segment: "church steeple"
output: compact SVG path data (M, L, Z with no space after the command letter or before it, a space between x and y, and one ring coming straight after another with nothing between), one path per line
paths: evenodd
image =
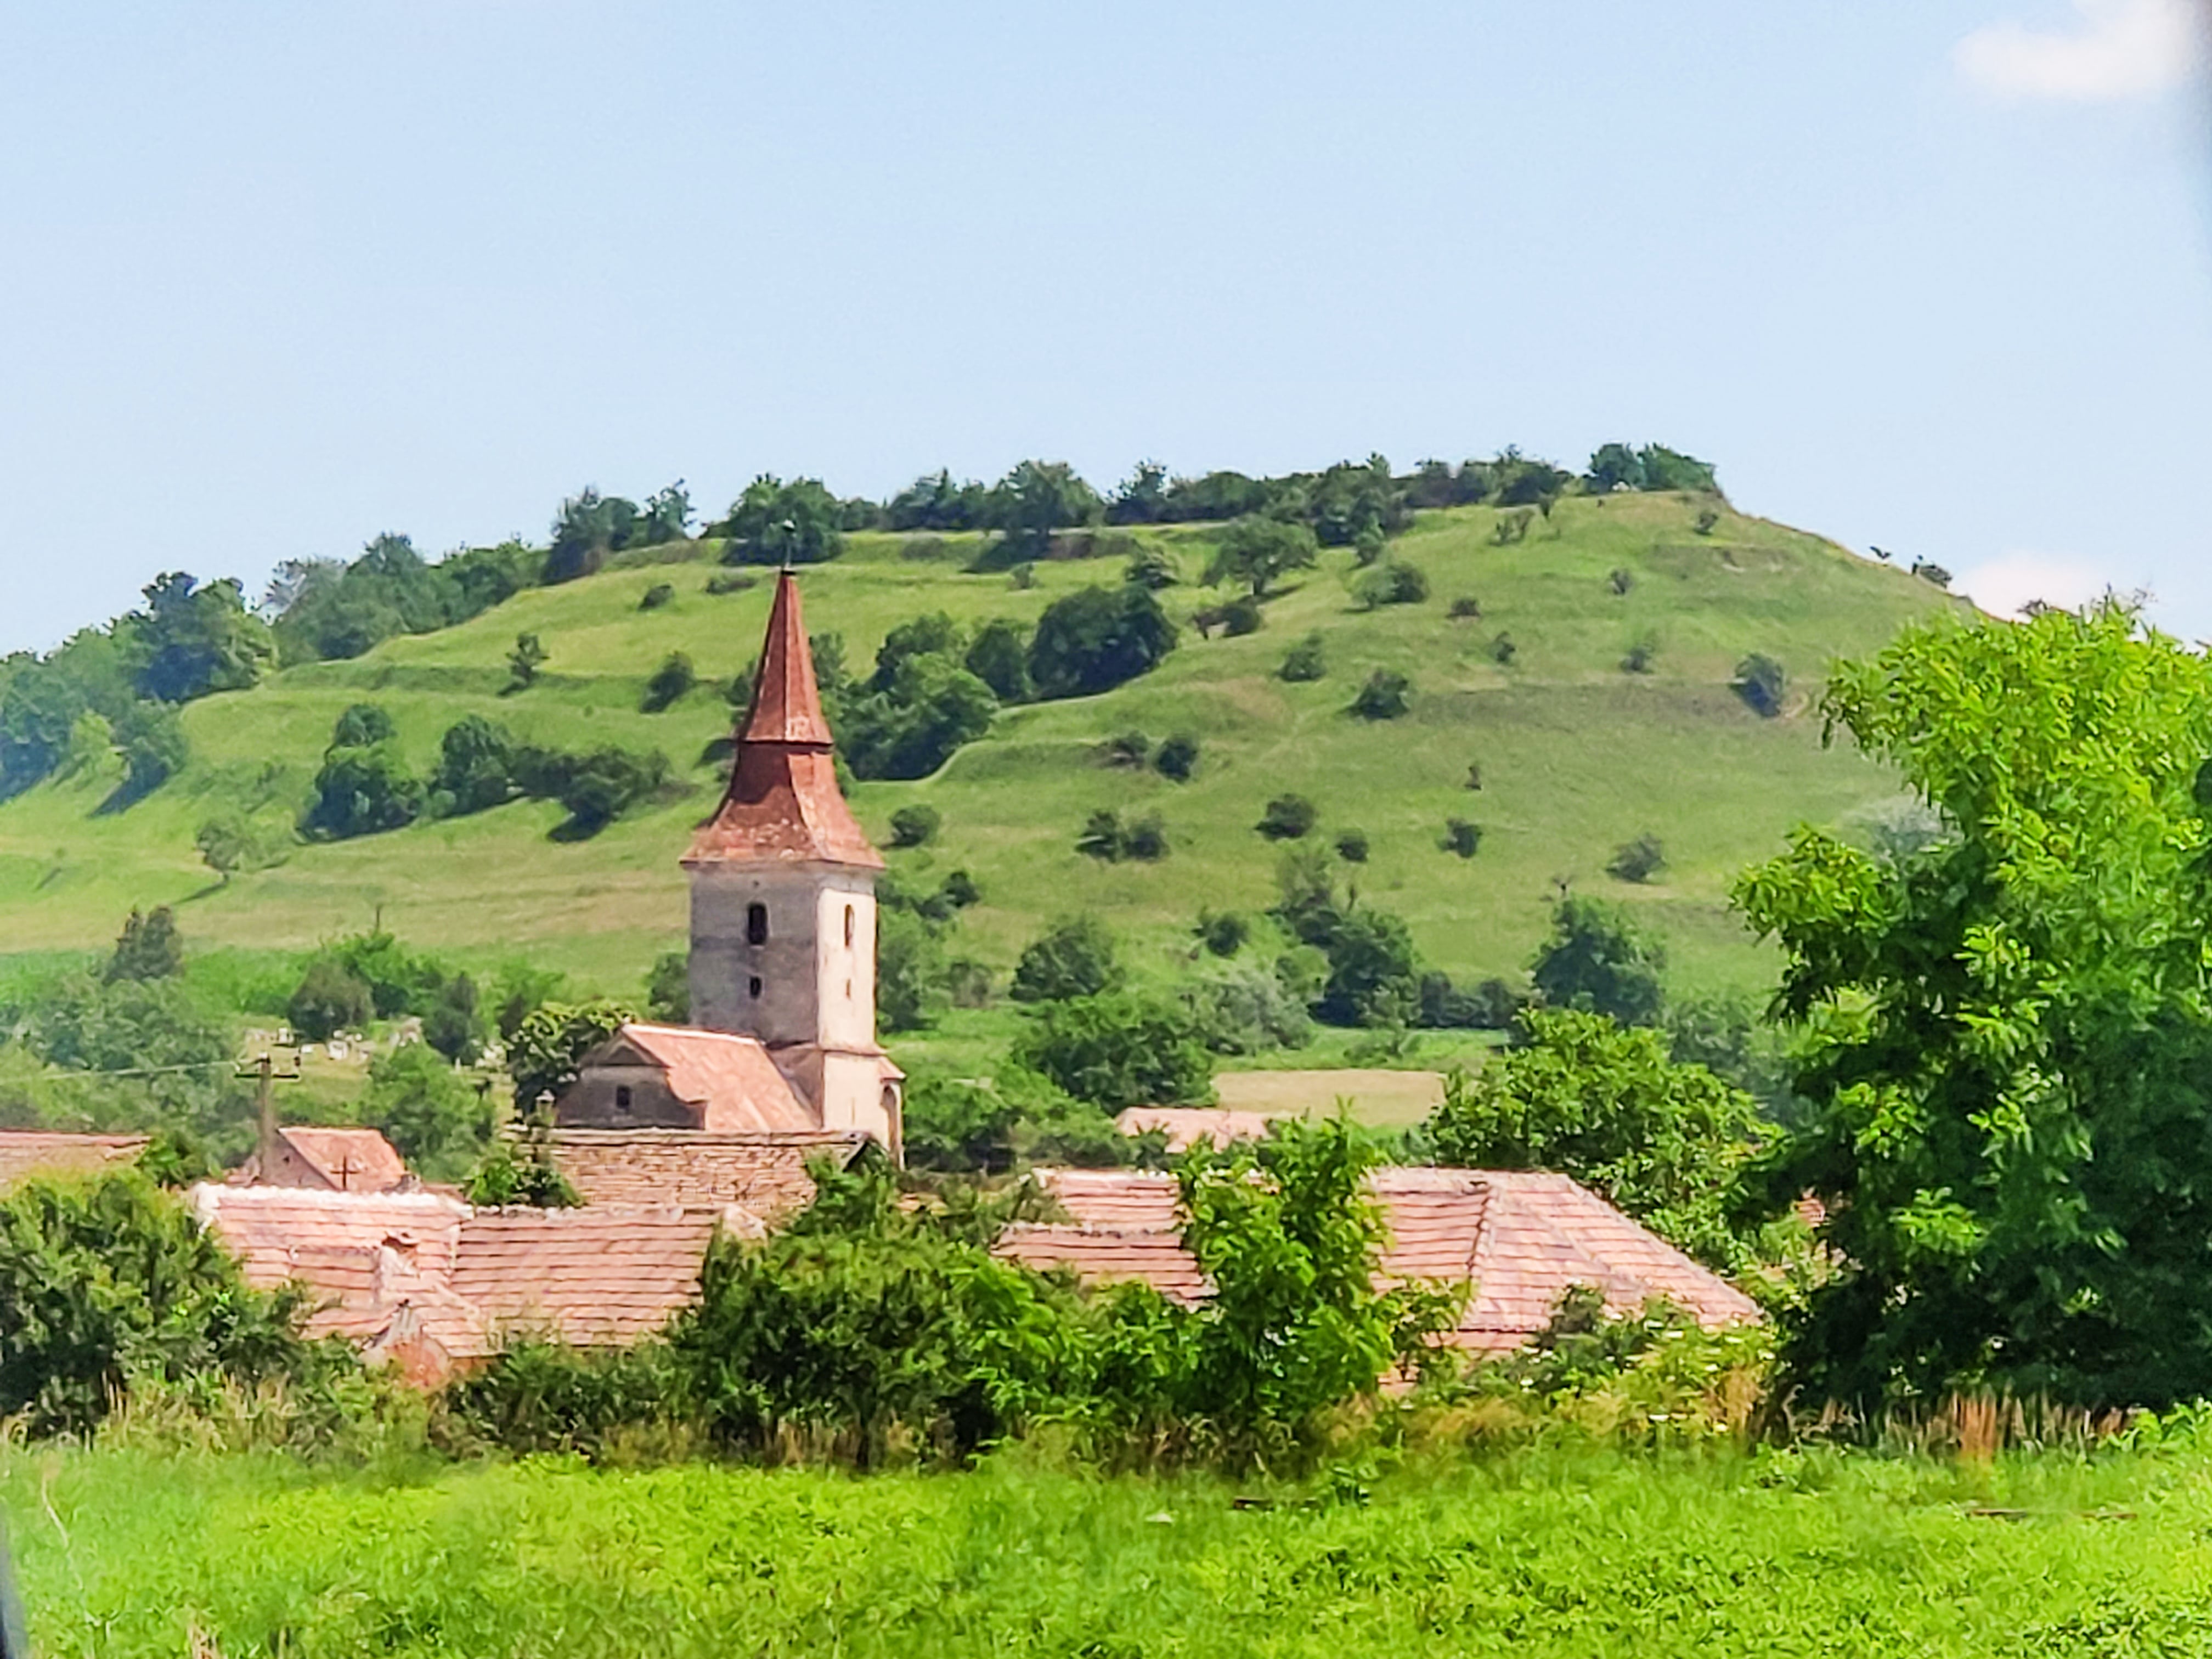
M882 869L884 864L851 814L836 781L830 732L823 716L794 574L787 568L780 574L749 711L739 730L730 783L717 813L697 834L683 862L688 870L711 864L811 861Z

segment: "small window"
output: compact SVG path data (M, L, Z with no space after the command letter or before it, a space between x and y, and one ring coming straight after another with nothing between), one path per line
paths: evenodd
M900 1104L898 1093L895 1086L886 1085L882 1092L882 1109L888 1115L893 1115L898 1113Z
M845 945L848 950L854 945L856 924L854 907L849 904L845 908L843 927Z
M617 1085L615 1091L615 1103L617 1109L626 1111L631 1109L633 1102L632 1088L628 1085Z
M750 977L748 989L750 997L754 1000L758 1000L763 994L763 980L758 975Z
M844 983L844 995L846 1000L850 1000L853 995L853 981L848 977Z
M747 943L756 946L766 944L769 937L768 913L766 904L756 902L748 906L746 927Z

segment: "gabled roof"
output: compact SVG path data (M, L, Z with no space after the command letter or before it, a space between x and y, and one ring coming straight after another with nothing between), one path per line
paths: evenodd
M1167 1151L1176 1154L1203 1142L1221 1149L1237 1140L1263 1140L1267 1139L1269 1118L1261 1113L1220 1108L1132 1107L1124 1110L1115 1119L1116 1128L1124 1136L1134 1137L1158 1131L1164 1133Z
M721 1217L719 1211L702 1208L612 1209L596 1206L568 1211L500 1209L476 1211L464 1224L451 1289L486 1319L489 1336L535 1333L580 1346L629 1343L657 1332L696 1296L706 1251Z
M818 1129L819 1118L799 1097L759 1039L727 1033L635 1022L624 1024L581 1061L579 1069L642 1062L663 1070L672 1094L698 1109L697 1128L717 1132Z
M240 1258L248 1283L269 1287L297 1278L342 1298L351 1293L348 1274L368 1271L386 1246L415 1273L441 1281L451 1273L468 1206L455 1200L426 1193L361 1193L265 1186L237 1187L204 1183L191 1189L194 1211ZM336 1263L349 1260L355 1264L341 1273Z
M1650 1299L1668 1300L1710 1328L1755 1319L1759 1312L1752 1300L1567 1176L1548 1173L1401 1167L1374 1170L1370 1187L1383 1206L1391 1238L1379 1264L1383 1279L1475 1285L1451 1345L1476 1352L1510 1351L1544 1328L1564 1291L1580 1284L1597 1289L1613 1314L1634 1313ZM1073 1225L1012 1228L1000 1242L1000 1253L1036 1268L1065 1264L1089 1280L1142 1278L1174 1300L1202 1299L1205 1282L1177 1238L1177 1185L1174 1176L1137 1170L1040 1170L1042 1182L1073 1218Z
M146 1135L84 1134L56 1132L10 1130L0 1132L0 1188L36 1177L94 1175L135 1164L150 1141Z
M374 1128L283 1126L276 1130L278 1139L334 1191L379 1193L391 1191L412 1178L403 1158L382 1134Z
M815 1194L805 1164L814 1158L827 1158L840 1168L848 1165L871 1140L862 1131L819 1128L759 1132L720 1132L675 1129L556 1128L547 1133L544 1142L556 1164L588 1205L719 1206L736 1205L770 1224L804 1207Z
M787 569L780 574L750 708L740 729L730 783L716 813L697 833L683 862L686 868L729 862L817 861L883 869L883 860L853 817L836 781L829 729L822 710L794 575Z

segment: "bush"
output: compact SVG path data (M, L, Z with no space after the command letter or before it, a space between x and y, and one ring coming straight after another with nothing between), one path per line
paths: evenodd
M726 562L732 565L808 564L835 558L843 550L839 502L818 480L803 477L787 482L764 473L749 484L723 520L708 530L726 538Z
M1655 835L1646 832L1618 848L1607 866L1608 874L1620 881L1639 884L1647 882L1666 866L1662 842Z
M1224 958L1235 957L1249 938L1250 924L1247 918L1235 912L1216 912L1210 910L1201 910L1194 932L1209 954Z
M1116 862L1122 857L1126 848L1127 834L1118 811L1110 808L1100 808L1090 814L1076 841L1076 851L1103 862Z
M1092 996L1113 988L1121 981L1121 973L1113 935L1102 921L1090 915L1060 919L1024 949L1014 971L1010 994L1018 1001L1037 1002Z
M1419 961L1405 922L1393 914L1364 907L1340 914L1322 945L1329 969L1318 1007L1322 1018L1335 1024L1375 1028L1407 1025L1416 1017L1419 1003Z
M457 1065L473 1065L483 1052L487 1034L477 987L471 975L458 973L445 981L428 1006L422 1012L423 1042L448 1061Z
M489 1094L477 1090L449 1063L425 1043L410 1043L378 1056L370 1063L368 1084L361 1105L361 1121L381 1132L417 1174L432 1180L454 1180L464 1176L480 1157L494 1130L495 1110Z
M1306 1009L1269 964L1247 960L1215 968L1189 987L1186 995L1202 1041L1210 1050L1219 1054L1248 1055L1278 1048L1301 1048L1311 1042L1314 1027Z
M749 591L758 585L761 577L749 571L726 568L709 574L703 585L703 592L712 596L721 596Z
M1123 842L1123 854L1130 859L1146 862L1156 861L1167 856L1170 848L1161 817L1157 813L1148 813L1135 819L1128 825Z
M691 1020L688 952L682 951L666 951L656 959L647 976L646 1008L648 1018L658 1023L685 1026Z
M1655 665L1659 648L1656 637L1648 632L1639 635L1631 642L1621 660L1621 667L1624 672L1638 674L1650 673Z
M368 982L342 963L328 956L319 956L310 963L287 1006L287 1018L297 1034L307 1041L324 1042L340 1031L358 1030L367 1026L374 1012L371 994Z
M1211 1066L1194 1018L1182 1008L1164 1000L1131 993L1111 992L1045 1003L1013 1049L1017 1062L1051 1080L1072 1097L1111 1113L1135 1105L1191 1103L1211 1098Z
M1708 507L1700 510L1697 515L1692 526L1695 532L1700 536L1710 536L1717 526L1720 515L1717 509Z
M1125 568L1125 580L1150 590L1157 591L1176 586L1181 579L1181 570L1174 555L1166 548L1157 544L1142 544L1130 555Z
M1178 782L1188 781L1194 773L1200 751L1200 738L1188 732L1171 736L1163 743L1154 757L1154 767L1161 775Z
M647 588L641 597L639 605L640 611L653 611L666 605L673 599L674 591L672 583L658 582Z
M1176 629L1150 591L1127 585L1118 588L1087 587L1054 601L1042 616L1029 646L1029 674L1040 696L1053 698L1087 695L1111 689L1155 668L1176 644Z
M1223 605L1219 611L1219 618L1226 635L1231 637L1248 636L1258 631L1264 625L1265 615L1258 601L1248 596L1243 596Z
M915 780L933 774L960 748L988 732L999 705L990 688L947 649L916 652L879 665L870 692L843 705L838 734L855 777Z
M514 798L520 787L517 778L519 745L508 730L481 715L470 714L447 729L441 738L440 762L431 781L432 792L448 813L466 814L500 805Z
M173 909L165 904L143 914L135 907L127 918L102 975L108 984L125 980L142 981L174 977L182 972L185 964L182 941Z
M404 828L422 814L426 797L422 782L411 774L395 744L386 743L366 748L332 747L313 781L313 793L300 823L302 833L324 839L343 839Z
M1489 652L1493 660L1501 665L1511 665L1517 653L1517 647L1508 632L1499 632L1490 643Z
M1664 951L1637 931L1620 910L1590 899L1568 896L1554 908L1553 935L1538 952L1532 971L1533 986L1550 1007L1596 1012L1625 1024L1648 1024L1657 1021L1664 1001L1660 975L1665 963Z
M1785 670L1778 660L1763 653L1753 653L1739 661L1731 684L1737 695L1762 718L1775 718L1783 714L1785 705L1787 678Z
M1352 703L1352 712L1360 718L1375 720L1400 718L1410 710L1410 682L1406 675L1378 668L1370 674Z
M1482 831L1478 824L1457 817L1448 818L1441 843L1443 849L1453 853L1463 859L1471 859L1479 849Z
M1249 514L1231 522L1220 532L1205 580L1209 586L1231 582L1246 586L1252 601L1265 598L1272 586L1284 574L1314 566L1319 553L1315 534L1308 526Z
M1625 596L1632 590L1635 581L1634 574L1626 568L1616 568L1610 572L1607 580L1609 589L1615 596Z
M596 833L634 805L659 790L668 781L669 764L665 755L657 750L641 756L610 744L585 753L555 757L549 781L552 794L570 815L558 833L579 839Z
M1140 731L1132 729L1109 738L1101 747L1102 757L1106 765L1141 770L1146 764L1152 752L1152 742L1148 735Z
M1374 567L1361 576L1355 587L1355 596L1364 608L1371 610L1382 605L1418 603L1427 599L1431 590L1427 577L1418 567L1395 561Z
M580 1060L621 1026L637 1018L636 1012L629 1005L605 998L577 1004L544 1002L523 1019L508 1042L507 1063L517 1110L526 1114L536 1109L543 1095L558 1096L575 1081Z
M1452 600L1448 615L1453 620L1474 620L1481 618L1482 611L1479 599L1470 595L1462 595Z
M671 652L647 682L640 705L643 713L654 714L665 711L697 686L698 678L691 659L684 651Z
M1021 624L1004 617L984 623L969 644L963 660L966 670L984 683L1002 704L1026 702L1032 693L1027 665L1030 635Z
M1288 683L1310 683L1323 678L1326 671L1323 636L1317 632L1307 635L1290 650L1278 672L1280 678Z
M508 654L509 679L507 690L511 692L524 690L534 683L539 670L550 655L536 632L524 632L517 635L514 647Z
M1368 860L1370 851L1369 839L1364 830L1348 829L1338 833L1334 844L1339 857L1349 863L1364 864Z
M917 803L897 808L890 819L892 845L896 848L917 848L927 844L935 837L942 825L942 816L939 810L927 805Z
M1318 818L1318 809L1311 800L1297 794L1283 794L1269 799L1255 828L1259 834L1272 841L1302 839L1314 829Z

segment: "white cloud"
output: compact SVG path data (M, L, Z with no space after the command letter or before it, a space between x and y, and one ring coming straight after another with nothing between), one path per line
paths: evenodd
M2109 574L2084 561L2022 550L2004 553L1965 571L1954 583L1954 589L1968 595L1981 609L1994 615L2008 617L2019 615L2027 605L2036 601L2068 608L2078 607L2117 586Z
M1966 79L1990 91L2010 97L2081 102L2116 100L2149 95L2179 86L2195 76L2203 59L2196 0L2072 0L2079 24L2069 29L2034 28L2010 21L1990 25L1966 35L1954 48L1954 63Z

